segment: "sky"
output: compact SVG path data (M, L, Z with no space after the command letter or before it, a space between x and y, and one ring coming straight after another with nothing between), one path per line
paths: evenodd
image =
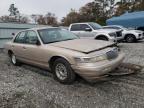
M72 8L77 10L82 6L83 6L87 3L92 1L94 0L0 0L0 16L5 15L9 15L8 9L9 9L10 4L15 4L15 8L16 7L19 9L20 13L28 15L35 14L47 14L45 13L50 12L55 13L58 18L59 19L60 19L65 16L66 16L66 15L71 9Z

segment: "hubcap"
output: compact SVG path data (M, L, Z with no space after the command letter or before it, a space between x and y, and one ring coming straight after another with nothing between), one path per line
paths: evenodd
M12 58L11 56L12 62L14 64L16 64L16 59L15 55L12 54Z
M67 70L65 66L61 63L60 63L58 64L57 64L55 69L56 73L56 76L61 80L65 80L67 77Z

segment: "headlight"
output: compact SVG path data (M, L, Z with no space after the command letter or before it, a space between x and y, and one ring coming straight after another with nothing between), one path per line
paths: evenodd
M76 57L74 58L77 63L93 63L105 60L107 60L107 59L106 55L99 55L101 56L91 57Z
M110 33L108 34L112 37L116 37L116 33Z

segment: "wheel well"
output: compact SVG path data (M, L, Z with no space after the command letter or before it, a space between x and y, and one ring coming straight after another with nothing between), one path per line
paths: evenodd
M55 61L60 58L64 59L66 59L60 56L54 56L49 60L48 64L49 62L50 69L52 69L52 67Z
M108 38L104 35L100 35L98 36L94 39L98 39L102 37L107 39L108 41Z
M12 56L10 55L14 53L10 50L8 50L8 55L10 56Z

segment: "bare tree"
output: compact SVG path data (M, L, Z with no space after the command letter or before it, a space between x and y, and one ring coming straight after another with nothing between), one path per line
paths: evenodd
M49 25L55 26L58 25L57 16L56 18L55 14L48 12L45 16L41 15L38 19L38 21L37 19L38 24Z

